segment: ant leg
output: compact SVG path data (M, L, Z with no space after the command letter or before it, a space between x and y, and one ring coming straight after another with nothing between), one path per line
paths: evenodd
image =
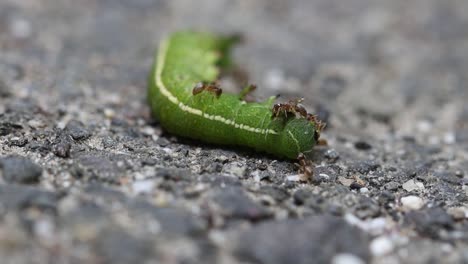
M212 93L217 99L222 94L222 90L219 85L218 83L214 82L207 83L205 82L198 82L194 88L193 87L192 94L195 95L202 93L200 92L206 91Z
M297 158L299 163L295 165L299 167L298 172L300 175L301 182L302 181L309 181L311 180L313 176L313 172L312 163L310 160L306 159L305 155L303 153L299 153L298 157Z
M244 88L242 90L239 95L239 99L241 100L245 100L246 96L247 96L253 92L255 89L256 91L257 86L252 84L251 84L249 85L248 85Z

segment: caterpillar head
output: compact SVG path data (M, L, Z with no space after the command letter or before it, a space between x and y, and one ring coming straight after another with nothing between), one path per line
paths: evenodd
M288 120L285 126L280 135L280 143L277 147L280 152L285 156L289 158L293 159L297 158L298 154L302 153L306 155L311 152L313 147L316 145L318 140L320 136L320 123L310 121L304 118L293 118Z

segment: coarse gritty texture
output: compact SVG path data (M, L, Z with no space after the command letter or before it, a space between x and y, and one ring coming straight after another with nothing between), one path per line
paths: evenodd
M109 0L66 1L62 0L2 0L0 4L0 258L2 263L397 263L463 263L468 261L468 161L468 88L468 0L405 0L262 0L248 1L208 0L191 1ZM311 183L298 183L293 162L241 148L212 145L171 135L151 116L147 100L147 79L158 43L172 32L188 28L223 34L241 33L246 41L234 49L233 57L239 67L249 73L249 82L259 85L254 97L263 100L280 93L279 102L304 96L307 111L318 115L329 125L322 134L329 146L316 146L313 151L314 177ZM222 77L223 92L239 93L238 86L228 77Z
M209 33L189 31L183 31L171 35L161 43L155 59L154 65L149 77L148 100L155 116L166 130L174 134L216 144L246 146L281 157L293 159L297 158L299 153L310 154L316 142L317 125L305 117L285 116L281 115L274 118L272 110L274 97L262 103L248 103L235 94L223 93L218 96L208 91L193 95L192 91L196 85L202 82L213 82L217 80L220 69L219 65L221 61L227 62L231 46L235 43L228 37L216 36Z

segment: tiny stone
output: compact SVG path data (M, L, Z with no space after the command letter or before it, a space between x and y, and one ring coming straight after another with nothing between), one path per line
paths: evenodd
M293 199L295 204L298 205L303 205L308 198L312 196L312 194L311 190L305 189L298 189L293 195Z
M363 150L368 150L372 148L372 146L368 143L364 141L359 141L354 144L354 145L356 149Z
M69 122L68 122L64 130L65 130L67 134L68 134L75 140L83 140L88 138L92 135L91 134L84 126L83 123L73 120Z
M52 221L48 219L41 219L36 222L34 226L34 233L39 237L45 240L45 241L49 240L53 240L54 234L54 229L55 227Z
M41 128L45 127L45 125L43 121L41 120L35 119L31 119L33 120L29 120L27 123L30 127L35 128Z
M155 181L151 180L139 180L137 181L136 181L132 184L132 188L134 193L137 194L151 193L151 192L155 186Z
M418 210L422 208L424 204L424 200L419 197L415 196L407 196L401 198L401 202L403 207L406 211L414 210Z
M338 179L342 185L349 187L354 181L353 179L350 179L340 176Z
M286 178L287 181L296 182L298 182L302 180L302 179L301 175L296 174L294 175L288 175Z
M385 184L385 188L390 191L396 191L399 187L400 184L398 182L392 181L390 182L389 182Z
M115 116L115 112L114 110L109 108L105 108L104 111L104 116L109 119L111 119Z
M9 140L9 144L12 146L23 147L28 143L28 139L24 137L20 138L21 137L14 137Z
M366 221L364 230L365 230L371 234L375 235L382 234L384 233L389 226L391 220L389 220L384 217L381 217L372 219Z
M364 187L360 189L360 193L368 193L369 191L369 189L365 187Z
M157 164L158 162L158 160L153 158L147 158L141 161L141 162L143 166L153 166Z
M127 126L128 124L126 120L116 117L112 117L114 118L111 118L111 126Z
M393 243L389 238L382 236L374 239L370 244L370 250L373 256L378 257L383 256L392 252L394 248L394 244Z
M4 136L15 132L23 128L21 125L15 124L14 123L4 122L5 123L0 123L0 136Z
M164 147L170 144L169 140L165 139L167 138L160 137L156 140L156 144L157 144L162 147Z
M402 185L403 189L404 189L409 192L413 191L414 190L424 190L425 188L423 183L416 181L415 182L412 178L411 180L409 180Z
M390 203L395 201L395 196L392 192L386 191L382 191L378 198L378 202L385 205Z
M425 133L429 133L431 131L432 127L432 123L426 120L423 120L417 123L417 127L419 131L420 132Z
M116 145L116 143L111 137L107 136L108 137L104 137L101 141L101 144L102 142L104 148L110 148Z
M27 158L19 156L10 156L5 158L0 159L0 166L2 169L3 179L8 182L13 183L20 183L24 184L37 183L42 175L42 168L31 161Z
M324 173L320 173L318 176L323 180L321 181L327 181L331 178L330 177L329 175Z
M358 190L364 187L362 184L356 181L353 181L349 187L353 190Z
M56 156L63 158L68 158L70 155L71 144L66 140L62 140L57 144L55 145L53 151Z
M246 166L241 164L237 162L232 162L234 163L229 163L224 166L223 168L223 172L227 173L225 174L233 175L239 178L241 178L245 176L247 170Z
M257 163L257 167L258 169L263 171L267 169L268 168L267 164L263 163L259 163L258 165Z
M31 35L32 31L30 22L24 19L15 19L11 22L10 27L10 31L14 37L23 39L28 37Z
M139 118L138 120L137 118L137 124L138 126L142 126L146 124L146 121L143 119Z
M332 264L364 264L365 262L360 258L352 254L346 253L342 253L333 257L331 261Z
M141 129L142 134L146 135L147 136L151 136L155 134L155 129L149 126L146 126Z
M221 155L217 157L216 156L216 160L221 161L219 162L225 163L229 161L229 158L228 157L224 155Z
M456 142L456 138L455 134L456 133L450 132L444 134L443 140L445 144L454 144Z
M339 153L334 149L329 149L325 152L324 156L328 159L333 160L333 161L339 158Z
M468 208L462 207L452 207L454 208L449 208L447 211L448 214L452 216L454 220L462 220L466 218L468 218Z

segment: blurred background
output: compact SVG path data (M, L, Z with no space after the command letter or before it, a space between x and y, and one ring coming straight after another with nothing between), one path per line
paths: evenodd
M380 1L362 0L340 1L318 0L269 1L265 0L247 1L162 1L138 0L134 1L112 0L91 1L43 0L3 0L0 4L0 38L3 79L14 86L15 93L32 96L48 94L38 98L41 104L53 107L67 104L68 100L74 101L87 93L95 94L99 104L106 104L130 95L124 104L129 105L144 101L146 76L159 39L175 30L187 28L225 33L242 33L246 39L245 44L236 50L236 58L240 66L250 74L250 81L259 85L258 93L261 97L279 93L289 97L305 97L309 108L332 112L330 125L363 129L367 124L351 116L359 115L388 124L400 135L411 135L415 129L424 130L428 122L437 126L439 130L428 129L428 134L451 140L464 137L446 129L454 127L461 114L467 89L465 84L468 70L468 3L462 0L436 1ZM323 113L327 119L330 113Z

